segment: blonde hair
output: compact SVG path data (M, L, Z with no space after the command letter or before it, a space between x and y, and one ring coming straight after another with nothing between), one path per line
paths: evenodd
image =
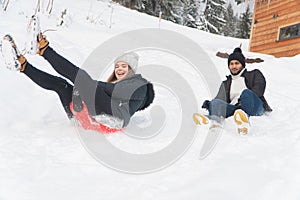
M107 82L111 83L116 81L117 79L115 75L115 71L113 70L112 74L108 77Z

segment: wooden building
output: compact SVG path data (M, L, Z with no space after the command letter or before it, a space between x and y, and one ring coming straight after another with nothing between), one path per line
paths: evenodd
M276 57L288 57L300 54L300 0L255 0L255 3L253 17L249 47L249 51L254 52L258 52L266 54L274 55Z

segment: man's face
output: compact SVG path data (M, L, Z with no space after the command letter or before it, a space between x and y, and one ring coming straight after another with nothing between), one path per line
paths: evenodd
M229 65L229 69L232 75L236 75L240 73L242 71L243 67L241 63L237 60L231 60Z

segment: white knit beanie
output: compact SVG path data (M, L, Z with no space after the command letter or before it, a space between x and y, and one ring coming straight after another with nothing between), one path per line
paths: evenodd
M139 55L137 53L131 52L127 52L129 53L124 53L124 54L120 56L115 59L114 64L116 64L118 62L126 62L131 68L134 72L136 72L138 67L138 65Z

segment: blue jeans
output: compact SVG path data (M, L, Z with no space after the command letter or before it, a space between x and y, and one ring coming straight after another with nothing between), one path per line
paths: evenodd
M239 108L246 112L249 116L259 116L263 114L264 112L263 103L262 101L255 93L248 89L244 89L240 96L240 106L230 104L222 100L218 99L214 99L210 102L209 111L209 115L212 116L224 117L225 118L232 116L234 114L235 110L239 109Z

